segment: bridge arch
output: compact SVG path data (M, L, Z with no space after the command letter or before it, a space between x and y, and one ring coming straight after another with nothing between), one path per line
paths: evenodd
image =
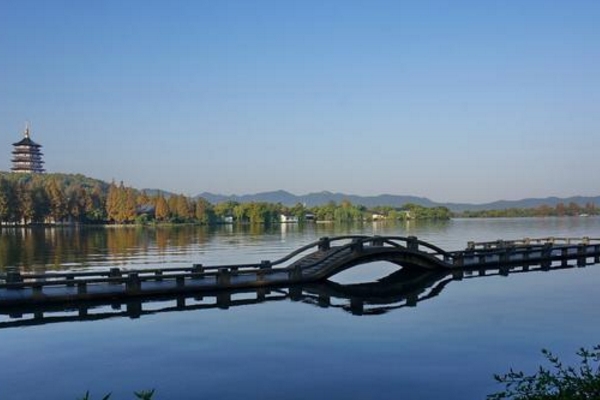
M419 240L415 237L351 236L330 238L323 238L317 243L318 249L306 255L290 265L288 269L297 271L297 277L302 280L315 280L326 279L350 268L376 261L388 261L405 268L425 270L447 270L451 265L450 261L451 255L443 250L428 243ZM335 246L337 242L344 240L351 242ZM302 251L313 248L313 244L302 249Z

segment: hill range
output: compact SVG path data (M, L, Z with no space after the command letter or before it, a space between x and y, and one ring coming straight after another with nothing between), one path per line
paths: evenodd
M385 206L399 207L411 203L427 207L443 206L454 212L490 210L500 210L514 208L533 208L543 205L547 205L553 207L560 203L568 204L572 202L582 206L588 203L600 204L600 196L589 197L583 196L576 196L565 198L552 197L542 198L530 198L519 200L501 200L493 202L480 204L460 203L444 203L436 202L424 197L401 195L384 194L375 196L362 196L324 191L302 195L295 195L286 191L281 190L247 195L222 195L205 192L197 195L214 204L229 201L235 201L240 203L257 202L280 203L287 206L291 206L300 203L308 207L322 205L332 201L339 203L345 200L368 207Z

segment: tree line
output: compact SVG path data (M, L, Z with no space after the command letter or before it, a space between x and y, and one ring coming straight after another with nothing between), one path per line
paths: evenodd
M426 208L413 204L408 204L400 208L388 207L376 207L371 209L345 201L338 204L334 202L309 208L299 203L291 207L276 203L259 202L245 203L230 201L213 204L202 198L193 198L182 195L166 195L160 192L151 194L115 182L109 183L79 175L63 174L30 174L0 173L0 223L21 225L65 222L97 224L114 223L120 224L156 222L161 223L196 223L208 225L225 222L257 224L269 224L279 222L282 214L302 222L308 220L348 222L381 219L403 220L408 219L449 219L452 213L445 207Z
M466 211L456 214L457 217L474 218L520 217L547 217L584 216L589 216L600 215L600 208L593 203L589 202L582 206L576 203L572 202L565 204L561 202L554 206L542 205L532 208L512 208L497 210Z
M195 223L207 225L228 222L255 224L270 224L280 222L280 215L290 216L300 222L307 220L345 222L380 220L447 220L452 217L481 218L506 217L532 217L600 215L600 208L593 203L582 205L571 202L567 204L559 203L554 206L543 205L533 208L513 208L498 210L466 211L453 214L447 207L425 207L415 204L406 204L401 207L383 206L369 208L346 201L338 203L332 201L323 205L308 207L300 203L290 207L277 203L258 202L244 203L229 201L213 204L202 198L192 198L181 194L169 195L158 192L149 193L126 186L122 183L108 183L81 175L63 174L30 174L0 173L0 222L5 224L76 223L99 224L113 223L120 224L143 223Z

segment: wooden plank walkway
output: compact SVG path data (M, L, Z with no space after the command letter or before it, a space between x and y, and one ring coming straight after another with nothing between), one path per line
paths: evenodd
M278 260L251 264L208 266L197 264L187 268L132 270L111 269L106 271L74 272L53 272L42 274L27 274L10 267L0 278L0 307L24 304L41 304L51 302L82 301L129 298L145 296L169 295L248 288L277 287L323 281L341 271L377 260L386 260L410 269L429 271L445 271L454 273L470 270L504 270L519 265L529 266L538 265L548 269L557 264L565 265L573 259L581 266L600 262L600 239L580 238L560 238L526 239L516 241L470 242L465 250L448 252L438 247L414 237L376 236L341 236L330 238L324 238L303 247Z

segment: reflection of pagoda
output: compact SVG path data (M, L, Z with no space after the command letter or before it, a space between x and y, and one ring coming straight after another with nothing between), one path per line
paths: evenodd
M22 173L44 173L42 154L40 150L42 146L32 141L30 135L29 125L27 125L24 132L24 139L18 142L13 144L14 148L12 152L13 156L12 162L13 164L12 171Z

